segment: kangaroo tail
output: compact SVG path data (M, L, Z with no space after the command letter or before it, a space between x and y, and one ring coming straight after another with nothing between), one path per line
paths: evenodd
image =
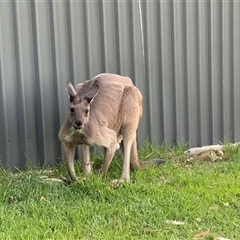
M142 168L144 168L151 165L155 166L159 166L161 164L165 162L165 160L163 159L154 158L156 159L152 159L145 161L141 161L140 164Z

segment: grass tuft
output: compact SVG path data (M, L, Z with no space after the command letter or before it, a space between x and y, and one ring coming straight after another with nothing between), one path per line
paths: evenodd
M71 129L70 127L66 134L70 137L74 135L78 130L72 126L71 125Z

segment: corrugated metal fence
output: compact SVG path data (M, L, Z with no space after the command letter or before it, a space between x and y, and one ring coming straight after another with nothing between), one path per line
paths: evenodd
M201 1L165 0L141 0L57 1L52 0L32 1L0 1L0 158L3 164L10 168L24 166L28 157L34 165L48 164L58 160L62 156L61 147L57 137L59 126L66 116L68 101L64 86L67 80L77 83L91 78L100 72L112 72L130 76L142 92L144 99L144 114L139 127L139 141L140 145L148 137L150 141L159 144L164 141L170 144L178 142L197 146L226 141L239 141L240 134L240 2L236 0Z

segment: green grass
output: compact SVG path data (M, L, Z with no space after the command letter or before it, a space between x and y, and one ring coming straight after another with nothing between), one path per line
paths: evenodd
M224 158L206 162L206 159L195 159L189 162L184 152L184 147L176 147L170 148L165 146L155 147L147 143L139 150L140 159L159 157L167 159L166 163L157 168L151 167L145 170L131 171L131 182L122 184L115 188L110 181L117 178L121 175L121 156L115 158L111 166L106 180L102 181L101 177L97 174L93 174L86 179L81 177L78 171L80 182L69 185L57 182L44 180L43 175L58 178L62 176L67 177L65 165L61 163L49 171L30 169L14 174L1 168L0 173L0 239L64 239L73 240L112 239L193 239L196 234L209 230L208 234L199 239L217 239L221 236L228 239L240 239L240 155L239 148L227 146L224 151ZM93 169L98 169L101 163L102 157L92 153Z

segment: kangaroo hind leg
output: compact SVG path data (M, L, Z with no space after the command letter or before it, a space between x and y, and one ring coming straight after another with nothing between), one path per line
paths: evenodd
M130 159L130 164L132 168L137 169L141 167L141 165L139 161L137 147L137 143L136 136L133 140L131 148Z
M130 179L130 160L132 144L134 139L134 137L123 137L123 146L124 150L123 163L123 167L122 172L121 179L129 181Z

